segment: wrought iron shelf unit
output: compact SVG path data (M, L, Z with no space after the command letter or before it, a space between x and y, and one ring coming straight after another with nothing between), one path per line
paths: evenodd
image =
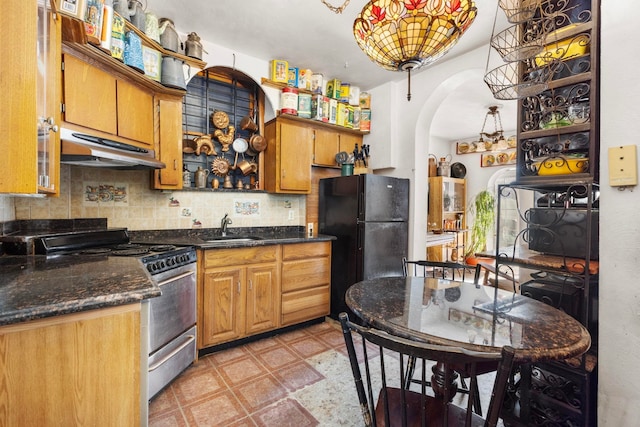
M537 94L518 99L517 166L516 180L520 183L535 183L562 180L574 182L590 179L597 183L599 178L599 83L599 44L598 39L599 23L599 0L543 0L535 18L522 24L523 30L542 25L547 33L544 37L543 52L523 62L524 76L547 72L549 76L546 89ZM545 71L539 69L544 64L549 64Z

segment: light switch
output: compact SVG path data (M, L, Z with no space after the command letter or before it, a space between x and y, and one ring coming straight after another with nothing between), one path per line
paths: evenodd
M609 184L612 186L633 186L637 185L637 149L636 145L629 145L625 146L609 147Z

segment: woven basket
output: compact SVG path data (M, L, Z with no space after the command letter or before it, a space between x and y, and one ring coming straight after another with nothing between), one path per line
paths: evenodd
M520 23L528 21L533 17L540 6L541 0L499 0L499 6L504 12L509 22L514 23Z

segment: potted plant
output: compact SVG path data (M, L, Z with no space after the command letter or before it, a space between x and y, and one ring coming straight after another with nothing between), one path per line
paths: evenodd
M465 250L465 263L473 265L478 262L475 258L476 253L480 252L486 249L488 234L494 224L495 216L495 197L489 190L482 190L474 196L469 205L469 211L474 217L473 223L471 229L469 240Z

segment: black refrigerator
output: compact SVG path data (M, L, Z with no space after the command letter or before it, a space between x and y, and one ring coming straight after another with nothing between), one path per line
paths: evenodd
M319 191L319 233L335 236L337 240L332 243L331 278L331 317L337 319L340 312L344 311L348 313L351 320L359 320L347 307L345 301L345 292L353 283L372 278L402 275L402 259L408 253L409 180L405 179L369 174L358 175L321 179Z

